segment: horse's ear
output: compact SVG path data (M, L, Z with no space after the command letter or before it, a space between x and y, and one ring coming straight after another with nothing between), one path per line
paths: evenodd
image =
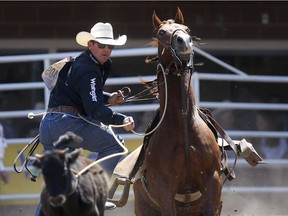
M175 18L175 23L182 24L184 24L184 18L182 13L179 7L178 6L177 11Z
M153 26L156 28L160 27L159 26L162 22L157 16L155 11L153 11L152 20Z

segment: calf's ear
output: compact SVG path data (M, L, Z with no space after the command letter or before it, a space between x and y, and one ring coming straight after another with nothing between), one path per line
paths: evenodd
M66 155L66 159L69 164L72 163L74 163L79 156L82 152L82 148L78 149L77 149L71 152Z

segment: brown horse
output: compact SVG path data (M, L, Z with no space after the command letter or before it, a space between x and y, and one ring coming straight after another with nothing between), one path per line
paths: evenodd
M222 180L220 171L221 163L221 156L219 148L214 135L207 125L198 114L196 101L191 84L191 79L193 68L193 64L192 60L193 54L193 41L187 26L183 25L184 21L182 13L178 7L178 9L175 20L170 19L166 21L161 21L154 11L152 19L156 34L156 38L158 42L158 57L157 78L159 91L160 107L160 122L150 139L148 147L145 154L145 159L140 171L136 177L133 187L135 196L135 215L142 215L152 216L160 215L165 216L188 215L220 215L222 206L221 196L222 184Z

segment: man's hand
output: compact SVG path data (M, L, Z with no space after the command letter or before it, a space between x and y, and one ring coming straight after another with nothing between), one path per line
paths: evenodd
M111 94L108 100L108 103L113 106L118 105L120 105L124 103L124 97L121 91L119 90L120 91L116 92L111 93Z
M123 121L123 124L129 124L125 126L124 125L124 129L127 131L133 130L135 126L133 118L131 116L127 116Z

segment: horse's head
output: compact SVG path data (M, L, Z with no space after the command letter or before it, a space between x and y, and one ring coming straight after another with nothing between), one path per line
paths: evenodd
M192 37L189 34L190 30L187 26L183 25L184 21L183 15L180 9L178 8L174 21L173 19L169 19L166 21L162 21L159 19L154 10L152 18L152 22L155 28L156 34L155 36L158 42L158 54L159 62L167 66L169 62L173 62L179 65L185 65L189 62L192 57L193 51L192 47L193 45Z

